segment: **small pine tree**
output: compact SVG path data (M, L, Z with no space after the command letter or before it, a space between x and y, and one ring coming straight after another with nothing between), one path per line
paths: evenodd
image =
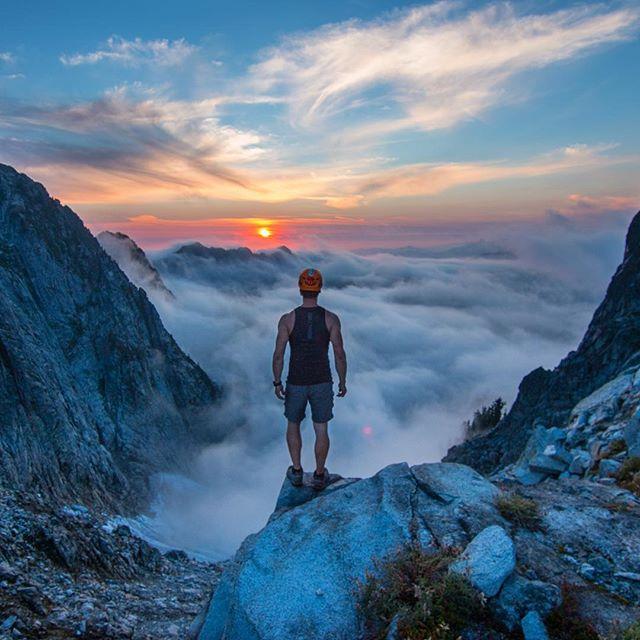
M500 396L488 406L484 406L480 409L475 411L472 421L467 420L464 424L467 435L467 437L473 437L490 430L496 426L503 416L504 409L506 404Z

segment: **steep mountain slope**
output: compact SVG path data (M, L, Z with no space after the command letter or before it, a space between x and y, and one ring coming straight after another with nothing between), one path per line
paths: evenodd
M489 435L471 440L451 449L446 457L446 461L465 463L487 474L514 462L522 452L536 422L540 422L549 427L564 423L577 402L616 376L624 369L640 361L640 212L631 221L627 236L624 259L613 277L603 301L596 311L584 337L576 351L571 352L552 372L539 367L522 380L517 398L508 414Z
M195 443L212 437L210 409L218 391L201 368L183 353L165 329L145 293L130 283L114 261L105 253L74 212L49 197L45 188L5 165L0 165L0 452L0 482L11 488L36 489L51 498L77 498L96 504L134 508L145 501L148 475L158 470L181 467Z
M125 273L131 282L142 288L149 294L157 294L168 299L173 299L174 295L166 286L157 270L148 259L144 251L137 245L135 241L125 234L120 232L103 231L96 237L102 247L116 262Z

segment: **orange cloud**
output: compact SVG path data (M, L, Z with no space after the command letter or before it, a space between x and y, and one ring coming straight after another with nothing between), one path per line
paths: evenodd
M611 195L594 197L580 194L571 194L568 198L571 204L581 209L586 209L600 211L616 211L636 209L640 209L640 189L637 195L633 196L621 196Z
M517 163L507 161L452 163L419 163L384 169L373 168L366 163L361 166L322 166L312 170L303 170L297 167L279 168L274 170L249 168L237 180L231 172L220 176L197 165L163 153L146 160L147 171L139 170L128 174L126 164L122 171L110 169L107 175L93 167L79 167L71 174L55 166L29 167L29 172L53 188L54 195L74 205L99 202L137 206L150 202L170 202L201 201L204 207L207 202L284 203L308 201L319 205L322 210L354 210L383 198L430 197L460 186L595 170L622 163L639 163L638 156L607 155L611 145L574 145ZM169 174L171 179L164 180L164 174Z

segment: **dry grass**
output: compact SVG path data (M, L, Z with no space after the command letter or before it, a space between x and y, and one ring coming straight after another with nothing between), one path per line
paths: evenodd
M613 513L629 513L634 511L634 508L630 505L626 503L620 502L608 502L603 504L604 508L608 510Z
M640 457L635 456L626 459L617 474L617 481L620 486L633 492L638 496L640 496Z
M462 576L449 573L448 568L455 556L450 550L427 555L418 545L409 545L387 560L376 564L375 570L367 575L363 583L359 584L359 608L365 622L366 640L383 640L387 635L390 626L395 619L398 626L398 637L408 640L456 640L465 629L477 628L490 633L494 629L482 595Z
M542 524L542 520L538 504L533 500L520 495L516 493L500 494L496 500L496 506L503 517L519 527L535 531L540 529Z
M627 450L627 446L625 440L620 438L612 441L608 446L604 452L601 457L604 458L610 458L614 456Z
M553 610L546 621L546 625L550 632L552 640L600 640L600 637L592 625L581 616L578 595L580 588L576 585L566 583L562 585L562 601L559 607Z

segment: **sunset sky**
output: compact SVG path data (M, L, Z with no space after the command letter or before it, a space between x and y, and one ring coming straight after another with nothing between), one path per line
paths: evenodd
M118 1L99 3L68 0L10 3L0 13L0 159L44 183L52 194L74 208L95 232L106 228L128 232L145 247L155 248L190 239L225 245L358 246L426 244L472 234L480 225L541 219L551 211L567 215L600 215L637 210L640 202L640 4L636 2L442 2L423 4L362 0L307 2Z

